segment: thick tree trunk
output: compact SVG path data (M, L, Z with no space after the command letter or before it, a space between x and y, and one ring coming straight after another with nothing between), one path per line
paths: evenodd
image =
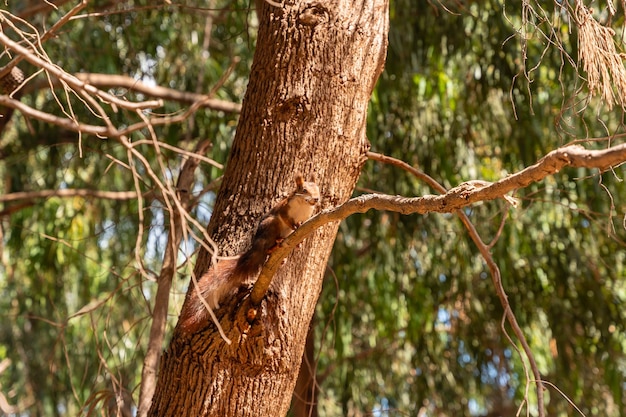
M384 64L388 26L388 0L371 0L314 2L297 0L284 3L281 9L262 1L258 2L259 24L258 44L236 136L208 231L220 249L220 254L232 255L245 249L260 217L274 204L292 190L294 173L301 172L308 181L314 178L321 190L323 207L339 205L349 198L357 181L368 145L365 133L367 106L372 90ZM326 262L339 224L330 224L310 236L289 257L276 276L254 322L250 326L246 320L245 290L225 301L216 314L232 345L227 345L211 322L193 336L177 330L162 360L158 383L150 412L152 416L278 416L286 414L299 370L308 328L320 290ZM199 278L207 269L211 255L201 252L194 271Z

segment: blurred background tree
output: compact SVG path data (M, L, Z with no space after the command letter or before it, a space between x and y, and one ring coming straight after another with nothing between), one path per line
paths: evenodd
M170 221L168 209L150 172L158 172L160 181L175 181L185 156L179 149L191 152L201 139L213 142L206 156L217 163L201 163L194 192L199 201L192 214L204 225L210 215L215 190L207 186L219 178L237 122L237 111L202 107L178 122L154 126L155 136L165 145L155 149L145 129L129 135L147 166L118 141L74 132L15 111L12 121L0 134L0 165L4 194L50 190L136 191L145 198L107 198L91 195L3 200L1 227L0 311L6 316L0 325L1 412L36 416L73 415L104 409L121 399L137 398L152 305ZM513 416L526 396L534 404L519 354L501 327L503 312L483 261L455 215L402 216L394 213L370 212L344 221L334 250L314 326L314 360L319 386L318 415ZM396 0L392 1L387 65L371 100L368 133L373 150L403 159L450 187L472 179L493 181L528 166L552 149L578 139L614 136L610 144L621 142L623 106L609 107L602 97L590 98L578 57L578 32L569 17L578 3L517 4ZM486 241L496 237L491 253L499 265L512 308L531 345L544 379L559 388L546 391L548 415L575 415L570 399L586 415L626 416L626 345L624 313L626 294L623 169L600 174L586 170L568 170L516 193L522 204L512 209L503 200L479 204L465 211ZM51 61L70 73L122 75L147 84L239 104L246 86L256 35L255 7L246 2L211 0L163 2L125 1L92 1L42 45ZM75 6L75 2L7 1L0 12L2 32L15 40L17 30L43 33ZM100 121L78 97L50 87L32 63L17 64L28 78L20 102L61 117L68 107L82 123ZM370 160L362 174L359 192L375 191L412 196L435 192L397 169ZM171 297L171 327L176 323L197 243L190 238L181 243L178 274ZM612 3L595 4L595 16L618 32L623 30L624 10L611 14ZM168 98L154 113L177 116L189 108L190 103ZM133 89L110 86L109 93L137 102L151 98ZM121 128L137 121L137 116L121 111L109 114L112 124ZM8 63L14 54L0 54L0 66ZM607 146L607 140L594 142L599 149ZM25 20L8 19L8 12Z

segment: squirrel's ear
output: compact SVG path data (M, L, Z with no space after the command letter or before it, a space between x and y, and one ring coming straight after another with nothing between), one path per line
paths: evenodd
M297 187L301 188L303 186L304 182L303 176L299 173L296 173L295 178L295 180Z

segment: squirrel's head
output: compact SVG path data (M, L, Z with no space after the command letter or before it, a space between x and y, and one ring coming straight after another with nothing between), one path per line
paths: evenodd
M306 182L301 174L296 174L295 178L296 186L297 186L296 191L294 195L299 197L303 199L312 206L314 206L318 204L320 200L320 193L319 188L315 182Z

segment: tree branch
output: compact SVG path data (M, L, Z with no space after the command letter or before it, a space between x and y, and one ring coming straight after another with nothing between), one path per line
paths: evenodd
M137 198L137 193L133 191L106 191L86 189L60 189L58 190L51 190L29 191L11 193L3 195L0 195L0 202L11 202L23 200L30 200L42 198L57 197L73 197L77 196L82 197L92 197L113 200L128 200Z
M101 137L118 137L122 135L121 131L115 130L111 131L108 127L88 124L84 124L72 119L59 117L33 108L5 95L0 95L0 104L9 107L19 110L23 114L32 118L61 127L68 130L83 133L92 134Z
M432 212L445 213L457 212L489 267L493 282L507 318L520 342L530 363L537 387L537 397L540 416L544 416L543 403L543 386L539 371L532 352L510 307L506 294L502 285L500 272L489 251L468 218L460 209L477 202L505 198L506 193L530 185L558 172L566 166L592 168L604 171L626 161L626 143L602 150L588 150L578 145L570 145L554 150L534 164L517 173L493 183L478 181L468 181L448 191L430 177L402 162L393 163L405 168L425 181L443 194L438 196L430 195L411 198L378 194L369 194L353 198L340 206L324 210L304 223L281 243L277 249L270 254L251 292L250 302L252 306L248 313L248 319L253 320L256 315L256 310L269 288L271 280L287 255L312 232L323 225L335 221L340 221L355 213L364 213L371 209L391 211L406 214L423 214ZM371 159L388 160L394 159L370 152Z
M138 110L157 107L162 107L162 101L134 102L128 102L101 90L87 83L64 71L60 68L47 60L41 58L34 52L12 40L2 32L0 32L0 42L8 48L12 50L16 53L24 57L24 59L33 65L46 71L66 83L75 90L82 90L98 97L102 100L129 110Z
M185 103L192 103L199 102L201 107L209 108L213 110L231 113L241 113L241 104L219 99L214 99L207 95L190 92L181 91L160 86L150 86L140 81L127 76L103 74L82 73L76 75L77 78L95 86L112 88L121 87L165 100L175 101Z
M531 371L533 372L537 395L538 408L540 417L544 415L543 381L540 374L534 355L513 313L505 290L502 284L500 271L490 252L491 247L495 242L497 238L490 244L486 245L483 241L469 218L462 209L456 212L471 238L479 250L489 269L493 284L504 311L504 316L511 326L515 334L519 339L526 356L530 364ZM397 166L407 171L428 184L434 189L442 193L446 193L446 189L431 177L424 173L416 169L405 162L394 158L372 152L368 152L368 157L375 160ZM506 216L504 216L497 234L501 232ZM502 329L506 336L503 319ZM512 345L515 346L512 340L508 338ZM502 198L507 198L503 194ZM527 381L530 382L527 376Z
M70 2L72 0L47 0L31 6L19 12L19 17L23 19L27 19L33 15L43 12L47 12L52 10L57 9L66 3Z
M39 44L51 37L67 22L80 11L87 6L87 0L81 0L81 2L75 6L67 13L54 23L52 27L45 32L43 36L37 38ZM5 66L0 69L0 79L10 72L19 62L25 58L22 54L13 59ZM23 24L25 20L24 16L17 17L5 11L5 15L11 18L21 20ZM49 7L55 7L49 1L45 1L46 5Z
M148 127L149 125L153 126L176 123L183 121L192 114L201 106L202 102L196 102L184 112L176 116L166 117L158 117L135 123L124 129L120 130L113 126L103 126L81 123L73 119L59 117L55 115L38 110L5 95L0 95L0 104L9 107L19 110L22 114L63 128L74 132L91 134L99 137L118 138ZM154 104L159 105L159 101L155 101Z
M365 213L371 209L391 211L403 214L451 213L477 202L504 198L506 193L530 185L558 172L567 166L574 167L596 168L602 171L626 162L626 143L603 150L588 150L578 145L569 145L552 151L533 165L528 167L517 173L493 183L478 181L465 182L440 195L428 195L420 197L405 197L380 194L366 194L351 199L340 206L324 210L303 224L282 242L280 246L270 254L252 291L251 301L254 306L258 305L267 291L271 279L286 256L314 230L328 223L342 220L355 213ZM442 186L437 186L436 190L444 190Z
M100 88L122 88L148 96L164 100L174 101L182 103L200 103L198 107L202 107L217 111L222 111L228 113L240 113L241 109L241 104L219 99L214 99L207 95L190 92L181 91L160 86L151 86L144 83L129 76L112 74L86 73L77 73L73 75L78 79L93 86ZM24 89L25 93L38 89L43 88L43 82L38 82ZM52 85L56 87L60 86L60 81L55 81ZM45 83L47 87L50 83Z

